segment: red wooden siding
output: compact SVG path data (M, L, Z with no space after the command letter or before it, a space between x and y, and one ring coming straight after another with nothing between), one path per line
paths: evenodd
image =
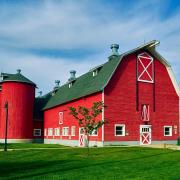
M107 106L105 109L105 118L110 122L104 126L105 136L104 134L105 141L139 141L140 137L140 126L146 124L142 120L141 115L141 108L142 104L148 104L150 112L150 121L146 123L147 124L152 125L152 141L163 140L177 140L178 134L174 129L177 125L177 129L179 129L179 115L178 108L179 100L165 66L158 60L154 58L155 74L155 85L151 83L138 82L138 89L136 83L136 60L137 58L135 54L131 54L124 58L117 69L111 80L105 89L104 93L105 105ZM125 127L127 135L125 136L115 136L114 131L114 124L125 124ZM172 136L164 136L164 126L173 126ZM155 101L155 107L153 106ZM155 90L155 93L152 91Z
M60 105L51 109L45 111L44 114L44 127L47 131L49 127L50 128L53 128L53 135L54 133L54 128L60 128L60 136L47 136L46 134L45 138L52 139L74 140L79 140L79 128L78 123L69 113L69 109L67 108L71 106L74 107L82 106L91 107L93 103L94 102L101 101L102 99L102 94L101 92L99 93L93 94L89 96L78 99L79 100L72 101L66 104ZM102 133L101 129L99 129L98 134L98 136L92 136L91 135L90 140L97 141L101 141L102 139ZM69 135L67 136L62 136L62 128L64 127L69 127ZM63 123L64 124L59 124L59 121L58 116L59 112L64 112ZM75 136L70 136L71 132L71 127L74 126L75 126ZM99 115L99 119L102 119L102 115Z
M33 107L35 95L35 87L26 83L12 82L4 82L2 85L1 109L0 126L0 139L4 139L5 123L5 116L4 105L7 100L8 100L9 113L8 120L8 139L32 139L32 125Z

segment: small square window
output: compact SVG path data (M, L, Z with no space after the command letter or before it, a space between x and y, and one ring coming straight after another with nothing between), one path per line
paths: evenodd
M75 126L72 126L71 129L71 136L75 136Z
M71 88L73 84L71 81L69 84L69 88Z
M125 136L125 125L115 125L115 136Z
M93 77L96 76L97 76L98 72L98 70L97 69L93 71Z
M53 128L48 128L48 136L53 136Z
M55 128L54 130L54 134L55 136L59 136L60 134L60 129L59 128Z
M41 129L34 129L34 131L33 135L36 136L41 136Z
M164 136L172 136L172 126L164 126Z

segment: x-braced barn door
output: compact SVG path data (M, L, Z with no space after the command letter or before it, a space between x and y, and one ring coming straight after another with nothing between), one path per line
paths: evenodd
M80 127L82 128L79 128L79 145L80 147L84 147L85 145L85 139L84 128Z
M151 125L140 125L140 145L147 145L151 144Z

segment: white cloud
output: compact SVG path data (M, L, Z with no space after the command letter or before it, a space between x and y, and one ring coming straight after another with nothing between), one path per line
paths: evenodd
M6 71L11 72L20 67L26 75L36 82L41 89L46 92L52 88L54 79L59 79L63 82L67 81L69 69L76 69L80 75L85 72L91 67L105 61L110 52L109 47L110 43L119 43L121 52L126 51L137 46L145 41L156 39L160 40L162 44L158 48L159 52L171 63L175 70L176 75L180 80L180 63L178 59L180 56L180 25L179 21L180 17L180 11L176 11L170 16L162 19L161 14L168 4L161 1L154 0L152 1L137 1L135 6L130 5L124 6L124 2L119 2L119 7L113 6L110 2L108 5L102 1L41 1L41 3L24 4L20 6L0 6L0 13L0 68ZM44 49L42 48L53 49L83 49L91 49L95 50L97 54L90 55L82 59L82 57L70 58L53 58L37 55L23 50L26 49Z

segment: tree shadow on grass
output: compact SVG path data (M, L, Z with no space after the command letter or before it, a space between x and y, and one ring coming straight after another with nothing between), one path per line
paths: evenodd
M5 179L9 180L22 179L35 177L44 176L55 173L57 173L60 175L65 173L68 172L75 170L91 168L91 167L98 168L95 166L111 166L115 163L122 163L126 162L128 163L132 161L139 160L141 160L153 157L158 157L162 155L174 154L178 151L167 151L169 152L158 153L149 155L145 155L140 157L127 158L118 160L109 160L101 162L93 161L89 159L84 158L75 160L70 160L70 158L65 160L53 160L55 161L49 160L29 162L13 162L1 163L0 161L0 179Z

